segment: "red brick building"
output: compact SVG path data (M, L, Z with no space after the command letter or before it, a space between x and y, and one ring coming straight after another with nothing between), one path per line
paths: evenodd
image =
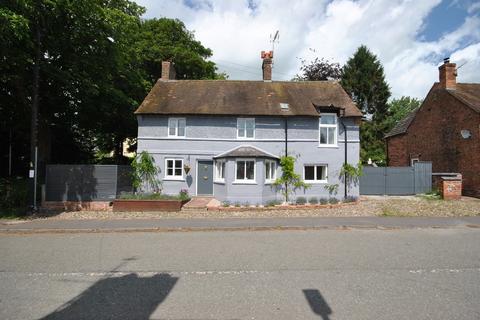
M396 125L386 136L388 166L408 166L417 161L432 161L432 172L450 172L461 173L463 177L463 194L473 196L480 197L480 83L456 83L456 65L447 60L439 69L439 82L434 83L421 106Z

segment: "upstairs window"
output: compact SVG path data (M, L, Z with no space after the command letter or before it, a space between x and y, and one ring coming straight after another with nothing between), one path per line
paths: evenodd
M320 118L319 133L320 137L319 138L321 146L337 146L337 118L336 114L322 114Z
M265 182L273 182L276 178L276 162L271 160L265 160Z
M226 181L225 180L225 164L226 164L225 160L217 160L215 163L215 181L222 182Z
M327 172L327 165L305 165L304 168L304 180L307 182L311 182L326 183L328 179Z
M181 159L166 159L166 165L165 178L170 179L179 179L177 180L183 179L183 160Z
M168 136L171 137L185 137L186 119L184 118L169 118L168 123Z
M255 135L255 119L253 118L238 118L237 121L237 138L250 139L254 139Z

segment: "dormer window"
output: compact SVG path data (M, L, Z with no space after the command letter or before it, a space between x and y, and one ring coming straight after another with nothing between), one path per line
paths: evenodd
M255 137L255 119L253 118L238 118L237 121L237 138L242 139L254 139Z
M320 146L337 146L337 115L333 113L326 114L321 114L319 125L319 140Z

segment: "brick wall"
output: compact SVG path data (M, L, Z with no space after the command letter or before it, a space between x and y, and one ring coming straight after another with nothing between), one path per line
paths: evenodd
M389 166L410 166L410 161L409 156L407 150L407 139L406 135L398 135L391 137L387 138L387 157Z
M428 94L423 105L417 113L406 134L400 139L394 140L390 137L388 144L390 163L398 163L404 165L405 157L398 150L399 157L394 150L404 147L408 158L413 154L418 154L421 161L432 161L432 172L457 172L463 175L463 194L480 197L480 115L460 102L445 90L439 89L433 89ZM472 135L471 139L463 139L459 131L464 129L469 129Z

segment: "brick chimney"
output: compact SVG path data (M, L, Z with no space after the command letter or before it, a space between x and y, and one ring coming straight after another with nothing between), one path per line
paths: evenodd
M174 63L170 61L162 61L161 78L161 80L166 81L175 79L176 73L175 75Z
M441 88L455 90L456 88L456 78L457 74L456 69L456 64L454 63L450 63L449 57L444 59L444 64L439 67L439 78L440 86Z
M273 56L273 51L261 51L261 57L263 60L262 66L263 76L263 80L266 81L272 81L272 66L273 60L272 62Z

